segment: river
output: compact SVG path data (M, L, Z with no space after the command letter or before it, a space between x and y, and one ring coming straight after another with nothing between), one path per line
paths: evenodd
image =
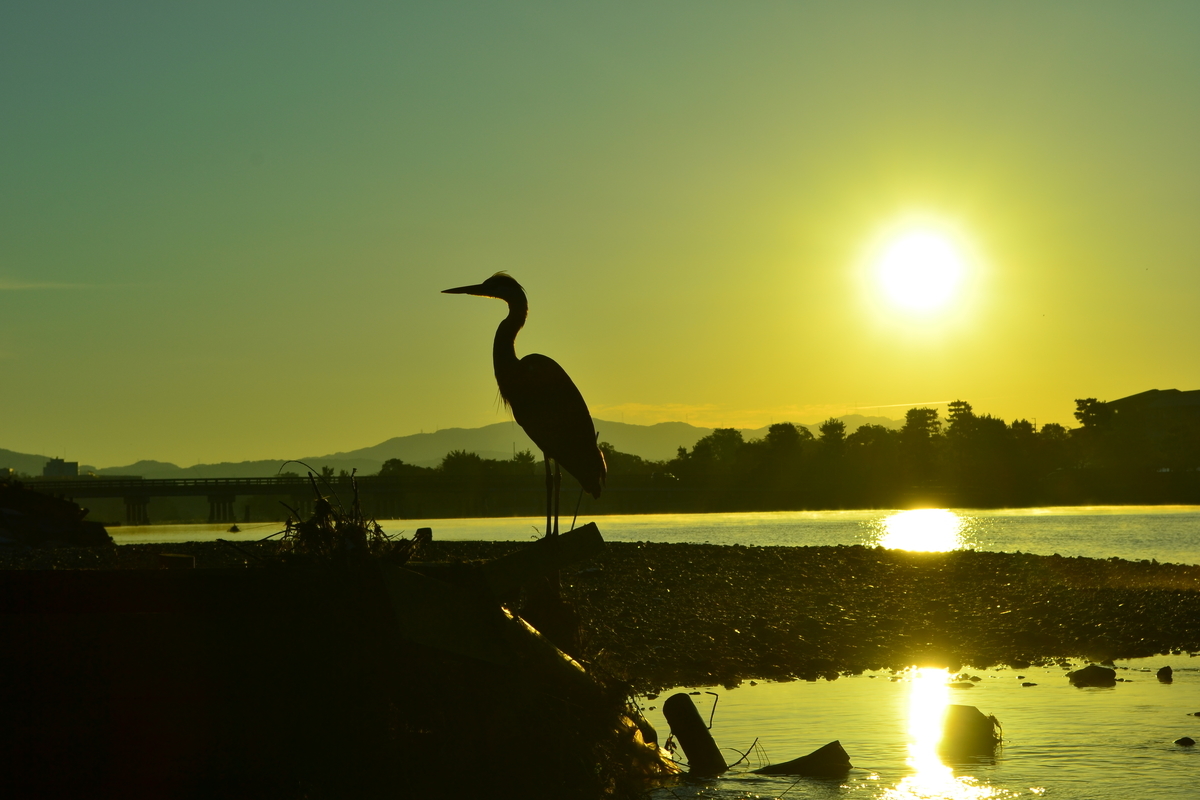
M1140 560L1193 564L1200 563L1200 506L1100 506L983 510L946 509L684 514L616 515L592 517L607 541L681 542L752 546L805 546L851 544L925 550L977 549L990 551ZM385 532L410 534L420 527L431 527L435 539L517 541L538 538L546 520L537 517L469 519L381 520ZM239 542L264 538L281 529L280 523L244 523L236 533L229 533L227 525L162 525L110 528L117 544L195 541L223 538Z
M731 764L759 740L749 758L719 779L671 786L652 793L654 800L681 798L786 798L790 800L857 798L876 800L998 800L1002 798L1053 798L1060 800L1184 800L1195 796L1200 749L1173 744L1184 735L1200 740L1200 703L1200 664L1184 655L1116 662L1120 682L1113 688L1074 688L1059 668L966 670L979 679L969 691L952 687L944 670L910 670L902 674L870 673L831 681L745 684L733 690L702 686L693 698L706 721L716 701L712 734ZM1004 738L993 759L945 763L936 753L938 722L947 704L972 705L1001 721ZM843 781L752 775L748 770L802 756L835 739L840 741L855 767ZM659 710L669 691L652 699L640 699L648 720L664 734L669 729ZM1174 668L1172 684L1157 681L1155 671L1166 664Z

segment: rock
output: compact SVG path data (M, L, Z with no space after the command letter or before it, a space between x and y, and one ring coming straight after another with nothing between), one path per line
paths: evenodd
M1078 670L1067 673L1067 677L1074 686L1081 687L1108 687L1115 686L1116 680L1116 674L1115 670L1092 664Z
M835 740L807 755L785 762L753 770L753 774L780 775L791 775L807 777L823 777L836 778L845 776L853 767L847 754L839 740Z
M1195 740L1189 737L1182 737L1174 741L1174 745L1175 744L1182 746L1190 747L1195 745Z
M986 716L976 706L948 705L943 725L943 737L938 749L942 754L951 758L962 758L991 756L1000 740L999 730L1001 726L995 716Z
M1158 670L1156 674L1159 681L1163 683L1169 683L1173 682L1173 669L1169 666L1164 666Z

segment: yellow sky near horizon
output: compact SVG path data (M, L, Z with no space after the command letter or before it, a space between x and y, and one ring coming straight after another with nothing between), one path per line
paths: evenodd
M503 421L491 373L490 338L505 309L500 301L438 294L505 269L525 285L532 310L516 350L549 354L569 371L599 418L744 428L854 413L901 418L907 406L967 399L979 413L1072 425L1075 397L1117 398L1150 388L1200 389L1200 340L1192 330L1200 284L1200 49L1200 7L1187 3L955 4L790 3L418 4L214 3L194 8L123 2L0 10L0 87L7 111L0 174L0 370L5 377L0 447L107 466L149 458L182 464L292 457L358 448L402 434ZM916 229L945 237L963 264L949 303L916 313L887 299L877 272L889 245Z

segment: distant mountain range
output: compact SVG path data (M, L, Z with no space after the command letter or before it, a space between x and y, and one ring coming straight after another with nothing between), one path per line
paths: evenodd
M316 470L325 467L368 474L377 473L384 461L394 458L419 466L437 466L448 452L455 450L475 452L484 458L507 460L517 451L529 450L538 455L538 449L515 422L509 421L472 429L454 428L393 438L373 446L321 456L312 456L299 459ZM600 441L609 443L618 451L634 454L653 461L668 460L676 456L679 447L692 448L698 440L712 433L713 429L680 422L666 422L648 426L601 420L595 421ZM81 464L80 471L106 475L125 475L151 478L270 477L282 470L303 472L305 467L294 463L284 466L284 459L194 465L184 468L168 462L145 460L123 466L99 468ZM30 475L40 475L49 457L0 449L0 468L8 467ZM899 429L904 422L888 418L847 415L840 418L850 433L862 425L877 424L892 429ZM765 437L768 427L740 430L747 441ZM801 425L817 435L819 423Z

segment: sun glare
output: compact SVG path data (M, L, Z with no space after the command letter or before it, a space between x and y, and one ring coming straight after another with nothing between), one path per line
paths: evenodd
M898 512L882 520L882 530L877 545L889 549L931 552L946 552L961 548L964 544L962 535L963 519L952 511L945 509L918 509Z
M909 745L908 765L913 771L896 786L885 791L882 797L886 800L990 800L1011 795L969 776L956 776L952 768L943 763L937 751L943 736L943 726L949 704L948 673L946 669L914 668L906 676L910 686L908 727Z
M914 312L929 312L945 307L953 301L963 280L965 271L964 258L951 239L940 233L928 230L910 230L898 236L883 248L876 267L876 275L883 292L892 305Z

